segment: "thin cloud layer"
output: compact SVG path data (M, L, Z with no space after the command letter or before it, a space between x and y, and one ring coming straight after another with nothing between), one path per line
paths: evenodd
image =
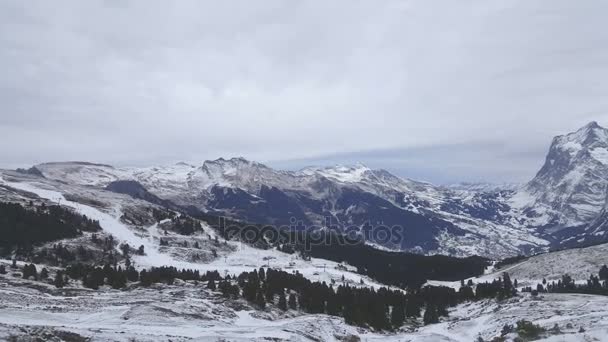
M606 1L483 1L413 0L409 1L233 1L213 2L189 1L64 1L42 2L4 1L0 3L0 143L0 159L5 167L55 160L90 160L133 165L200 160L238 155L283 166L294 160L323 160L327 163L346 160L322 156L349 156L402 174L446 182L463 178L502 181L521 180L533 174L552 136L573 130L593 119L608 124L608 31L605 26ZM391 154L388 158L371 158L368 151Z

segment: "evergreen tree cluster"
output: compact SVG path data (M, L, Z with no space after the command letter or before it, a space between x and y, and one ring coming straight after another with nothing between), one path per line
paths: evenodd
M27 208L17 203L10 203L0 202L0 242L0 249L9 250L16 247L26 248L33 245L65 238L71 238L81 235L82 231L86 231L93 232L101 230L98 222L82 215L76 214L69 210L56 205L51 206L47 206L43 204L36 207L32 202Z
M402 291L392 290L385 287L378 289L364 287L359 288L348 285L340 285L336 288L323 282L312 282L297 272L292 273L271 269L241 273L237 278L237 282L242 291L242 297L260 308L264 308L269 302L284 310L288 308L301 310L308 313L317 314L325 314L343 317L347 324L370 327L377 330L386 330L397 329L403 325L407 317L420 317L422 309L426 307L425 314L425 323L429 324L438 322L440 316L447 316L447 308L469 299L461 296L461 292L456 292L453 288L428 286L418 290L411 290L407 294Z
M179 234L184 235L191 235L196 232L203 230L200 221L199 221L187 216L172 217L172 223L174 228Z
M493 298L502 299L510 298L516 295L517 291L516 287L516 279L514 283L508 274L504 272L502 277L494 280L490 284L489 282L481 283L477 284L476 288L475 299Z
M477 257L459 258L439 255L427 256L410 253L382 251L364 243L344 244L339 242L340 237L331 238L328 234L326 243L310 245L308 253L312 257L330 260L337 262L345 262L357 268L358 273L366 275L382 283L397 286L403 288L418 288L430 279L448 281L453 281L466 278L470 278L482 274L489 262L486 258Z
M56 243L51 246L37 249L35 253L31 250L18 249L16 254L18 255L25 256L32 261L36 263L47 263L51 265L68 265L77 262L89 262L93 261L100 262L100 255L95 253L92 249L86 248L83 244L76 247L63 245L62 243ZM96 244L102 246L103 250L101 258L107 262L112 264L116 262L116 258L111 237L108 237L104 239L97 238Z
M597 275L590 275L586 282L577 284L573 278L567 274L562 276L560 280L556 281L551 281L549 284L545 279L541 284L537 284L536 288L529 287L522 289L526 292L530 292L534 294L543 293L575 293L599 295L608 295L608 267L604 264L600 269Z
M154 219L158 222L162 221L166 219L172 219L176 216L175 212L167 210L158 209L156 208L152 208L152 215Z
M70 278L75 279L82 280L83 286L97 290L101 286L108 285L116 289L124 288L128 282L135 282L139 281L141 286L150 286L157 283L173 284L176 278L185 281L191 280L202 281L212 280L217 281L222 279L217 271L209 271L202 275L198 271L185 269L179 270L174 267L155 267L138 271L132 266L128 266L123 269L121 266L113 266L106 264L102 267L96 267L81 263L77 263L66 267L66 273Z
M27 264L23 267L22 271L22 275L23 279L27 279L32 278L35 280L38 280L38 273L35 265L33 264Z
M106 285L116 289L124 288L130 283L139 282L139 286L150 286L156 283L173 284L175 280L206 282L206 288L220 292L226 298L236 299L242 298L263 310L268 304L283 310L298 310L313 314L325 314L342 317L347 324L372 328L379 331L399 329L408 318L418 318L424 310L423 320L426 325L439 322L440 317L448 315L448 309L462 302L492 297L503 298L515 295L514 285L507 274L491 283L478 284L476 294L472 288L472 283L462 285L459 291L446 287L428 286L417 289L413 288L405 292L384 287L377 289L365 287L356 287L343 283L339 285L311 281L298 272L290 273L281 270L261 268L232 277L223 277L216 271L209 271L203 274L195 270L178 269L174 267L155 267L138 271L132 266L121 267L108 264L97 267L81 263L74 263L66 268L64 272L58 271L52 283L59 288L63 287L72 279L82 281L83 286L93 289ZM30 264L23 267L23 278L46 279L49 273L45 268L38 274L36 265Z

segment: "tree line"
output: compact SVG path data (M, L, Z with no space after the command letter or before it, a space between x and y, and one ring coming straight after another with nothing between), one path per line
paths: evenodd
M577 283L569 274L562 275L561 279L549 282L544 278L541 283L537 284L536 288L528 287L524 288L523 291L532 293L533 295L537 295L540 293L574 293L598 295L608 295L608 266L603 265L596 275L591 274L585 283Z
M392 330L400 328L408 318L415 319L422 317L424 324L438 323L441 316L447 316L449 308L464 302L492 298L504 299L516 295L516 281L512 281L507 273L490 283L480 283L475 286L470 280L467 284L463 281L458 291L450 287L428 286L405 291L384 287L376 288L351 286L344 281L340 283L313 282L296 271L292 273L270 268L262 268L237 275L227 275L222 277L218 271L209 271L202 273L196 270L180 269L173 267L154 267L138 271L132 266L121 267L108 264L96 267L81 263L76 263L57 273L53 281L56 287L64 287L71 279L81 281L83 286L96 290L105 285L117 289L123 289L129 285L146 287L157 283L172 284L178 279L185 281L206 282L206 288L220 292L224 297L234 299L244 299L259 309L265 309L268 305L284 310L298 310L312 314L324 314L342 317L347 324L372 328L376 330ZM40 280L50 277L45 268L39 274L34 264L24 265L22 272L24 278Z
M79 215L67 209L57 205L52 205L48 206L43 203L36 207L32 201L27 207L17 203L0 202L0 252L7 253L15 248L29 249L32 245L67 238L72 238L81 235L83 231L93 232L101 230L99 223L83 215Z

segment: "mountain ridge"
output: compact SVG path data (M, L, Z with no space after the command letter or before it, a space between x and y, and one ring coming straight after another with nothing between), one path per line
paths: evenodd
M276 170L264 164L238 157L205 161L199 166L186 163L140 168L111 166L103 164L76 162L38 164L34 167L45 177L68 183L103 188L116 181L136 181L153 196L184 206L193 206L203 211L239 220L263 224L288 225L295 219L310 225L323 225L328 220L340 226L361 226L367 223L382 225L401 225L408 234L402 243L382 245L387 248L428 253L445 253L459 255L482 254L512 255L523 251L540 250L570 242L575 235L579 241L593 235L593 241L606 239L605 224L596 224L592 232L583 227L598 221L599 214L605 212L608 163L602 156L608 156L608 131L594 121L574 132L558 136L553 139L544 165L530 182L522 185L484 185L439 186L396 176L388 171L371 169L363 164L306 167L296 171Z

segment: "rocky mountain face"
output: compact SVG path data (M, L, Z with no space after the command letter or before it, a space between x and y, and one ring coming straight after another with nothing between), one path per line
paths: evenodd
M359 230L366 225L373 227L401 227L401 238L389 240L372 235L370 242L394 249L461 255L477 254L499 256L604 239L605 230L602 215L606 216L606 190L608 170L608 131L593 122L573 133L556 137L553 141L544 166L528 184L518 187L511 185L464 184L448 187L442 187L398 177L385 170L373 170L363 165L326 167L311 167L296 171L275 170L265 165L240 158L206 161L200 166L183 163L161 167L139 168L118 168L107 165L75 162L40 164L31 169L47 178L73 184L97 187L119 192L132 191L139 198L150 198L156 203L167 201L176 205L195 207L202 211L254 223L288 226L301 222L297 229L317 229L330 226L343 231Z
M534 179L530 181L522 191L530 196L528 207L530 216L542 217L546 219L545 225L555 230L587 224L596 217L603 207L606 201L606 187L608 183L608 130L601 127L594 121L575 132L554 138L547 156L545 163Z

